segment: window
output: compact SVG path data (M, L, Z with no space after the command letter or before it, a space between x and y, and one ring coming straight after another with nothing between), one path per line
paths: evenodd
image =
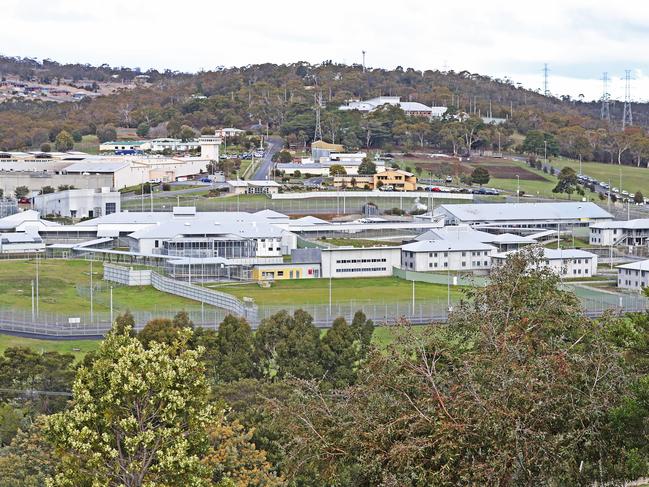
M279 277L283 277L284 273L284 271L277 271L277 276Z
M105 206L105 213L106 215L116 213L116 203L112 202L114 203L106 203Z

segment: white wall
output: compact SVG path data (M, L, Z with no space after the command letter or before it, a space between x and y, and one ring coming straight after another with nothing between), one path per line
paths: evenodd
M421 272L454 270L455 271L464 271L483 270L491 268L491 257L497 250L493 249L492 250L458 251L416 252L402 251L402 269Z
M393 267L400 267L401 263L401 252L400 248L392 248L372 247L370 248L346 249L333 249L331 250L323 249L321 253L322 259L322 275L325 279L329 277L338 278L368 277L391 276Z
M641 290L644 288L649 286L649 269L640 271L641 270L625 269L618 268L618 287L625 289Z

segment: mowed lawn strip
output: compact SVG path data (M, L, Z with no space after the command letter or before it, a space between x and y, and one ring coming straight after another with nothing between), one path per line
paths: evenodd
M209 288L216 289L240 297L252 297L257 305L295 305L324 304L329 302L329 279L303 279L297 280L275 281L270 288L261 288L257 284L233 285L227 285L207 284ZM384 277L380 278L364 278L332 279L332 300L337 303L359 302L372 302L378 305L408 301L412 299L412 282L393 277ZM415 299L419 302L430 300L444 300L447 296L447 286L442 284L432 284L420 282L415 282ZM451 296L457 299L461 293L461 287L451 287Z
M90 288L90 262L81 260L41 259L39 266L39 308L41 312L62 313L68 315L90 312L90 299L79 295L76 289L77 284ZM36 280L36 260L0 260L0 308L19 310L31 310L31 282ZM115 285L113 289L114 310L117 312L128 309L133 311L180 310L198 306L197 302L158 291L149 286L129 287ZM93 280L95 285L101 284L102 290L95 293L94 311L99 312L109 311L109 290L110 283L103 281L103 263L93 262Z

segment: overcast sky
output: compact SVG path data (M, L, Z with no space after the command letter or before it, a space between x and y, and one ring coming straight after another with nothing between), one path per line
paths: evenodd
M5 55L46 58L60 61L190 71L265 62L283 63L302 60L315 63L330 59L337 62L361 63L361 50L367 50L367 65L372 67L463 70L500 77L508 77L532 89L542 89L542 65L547 62L550 70L549 87L553 94L583 95L588 99L600 99L602 91L601 75L606 70L612 80L609 91L613 98L624 98L624 69L632 69L632 99L649 101L649 3L642 0L547 0L540 2L513 0L460 0L450 1L414 0L386 1L332 0L311 3L303 0L202 0L2 0L2 26L0 30L0 53Z

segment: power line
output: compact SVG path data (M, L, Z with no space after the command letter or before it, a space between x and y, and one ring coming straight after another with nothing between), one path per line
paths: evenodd
M610 95L608 91L608 73L604 72L602 77L603 85L603 92L601 102L602 102L601 109L601 119L604 120L610 121Z

